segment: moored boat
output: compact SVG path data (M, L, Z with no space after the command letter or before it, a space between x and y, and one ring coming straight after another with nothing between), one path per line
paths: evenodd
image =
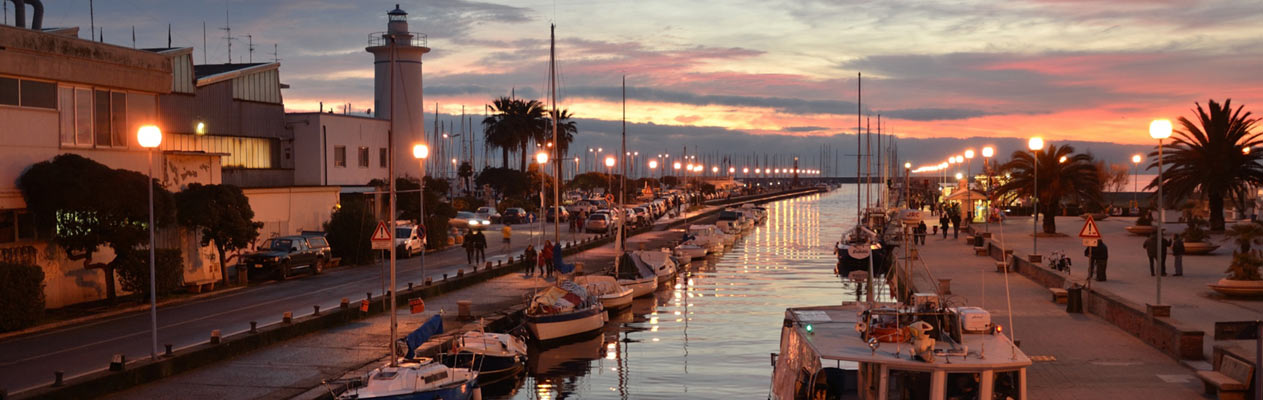
M393 363L372 370L361 380L326 382L326 384L347 384L348 389L337 396L340 400L363 399L381 399L385 400L406 399L461 399L465 400L479 398L477 384L479 373L469 368L453 368L429 358L414 357L416 350L431 337L443 331L441 316L435 315L415 331L402 340L407 353L403 358Z
M526 326L536 340L545 341L561 339L593 332L601 329L606 319L603 307L597 298L591 295L579 285L571 281L563 281L556 286L552 286L534 296L525 314Z
M575 282L583 286L591 294L597 297L603 308L608 311L612 312L624 309L630 307L633 299L635 297L632 289L621 286L614 277L601 275L592 275L588 276L580 276L575 278Z
M522 369L527 355L527 346L522 339L510 334L472 331L466 333L456 340L453 351L440 354L438 358L443 364L452 367L468 368L479 371L481 379L485 380L491 377L514 373Z

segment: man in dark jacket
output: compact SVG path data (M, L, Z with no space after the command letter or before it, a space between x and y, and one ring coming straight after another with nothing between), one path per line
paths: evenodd
M475 247L475 241L474 236L472 232L466 232L462 237L462 246L465 250L467 255L467 261L470 265L474 263Z
M959 233L961 221L960 215L956 213L952 213L954 214L950 217L950 221L952 225L953 234L953 238L956 239L959 237Z
M921 245L925 245L925 241L927 233L928 227L922 219L918 224L916 228L916 232L915 237L917 241L913 243L918 243Z
M476 261L480 263L485 262L485 250L487 246L487 240L481 229L474 234L474 241L475 257Z
M1156 232L1144 242L1144 247L1147 252L1149 262L1151 277L1160 272L1162 276L1167 276L1165 265L1166 251L1172 242L1164 238L1159 241ZM1155 262L1160 267L1155 270Z
M1102 238L1098 240L1097 246L1085 248L1084 255L1089 258L1088 280L1095 276L1097 281L1106 281L1106 272L1108 256L1108 249Z
M946 212L942 212L940 215L939 221L943 235L943 239L947 238L948 229L950 220Z
M1183 240L1179 234L1173 236L1171 248L1174 262L1174 276L1183 276L1183 271L1182 258L1185 253L1185 249Z

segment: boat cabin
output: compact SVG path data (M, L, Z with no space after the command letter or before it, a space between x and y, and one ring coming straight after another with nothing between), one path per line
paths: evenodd
M771 399L944 400L983 400L998 399L1027 400L1026 368L1031 364L1031 360L991 323L983 310L975 308L932 310L928 307L912 307L893 304L871 307L860 304L791 308L786 311L782 330L780 352L772 354L773 374Z

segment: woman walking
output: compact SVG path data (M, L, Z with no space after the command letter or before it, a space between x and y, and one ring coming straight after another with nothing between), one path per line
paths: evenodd
M541 274L545 276L552 276L553 272L553 260L554 256L551 241L545 240L543 249L540 252L543 262Z
M524 251L523 256L524 261L526 264L526 276L533 276L538 260L538 255L534 248L532 244L528 244Z

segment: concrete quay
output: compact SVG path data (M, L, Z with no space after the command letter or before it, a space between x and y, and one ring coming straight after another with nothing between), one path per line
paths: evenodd
M989 257L975 256L971 245L965 244L963 232L960 239L929 237L926 245L919 247L920 256L933 276L928 275L919 262L915 266L914 286L921 292L933 292L938 285L938 279L950 279L950 294L943 298L948 303L983 307L991 313L991 321L1005 327L1020 343L1021 349L1035 362L1029 369L1029 396L1034 399L1130 399L1153 400L1203 398L1201 383L1192 372L1160 351L1095 315L1066 313L1065 305L1053 303L1050 293L1044 285L1016 273L1007 273L1007 300L1005 274L996 272L995 261ZM986 357L1006 357L1009 349L987 349Z

